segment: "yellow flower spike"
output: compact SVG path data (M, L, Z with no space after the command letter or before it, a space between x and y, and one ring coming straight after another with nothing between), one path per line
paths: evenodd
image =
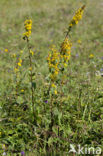
M0 131L0 137L2 133Z
M26 20L24 23L25 28L26 32L24 34L23 32L23 37L25 40L25 36L27 38L29 38L29 37L31 34L32 24L32 20L30 19L31 20Z
M59 64L59 55L60 55L58 51L57 53L57 49L56 51L54 44L51 48L51 54L50 52L47 58L49 69L50 73L50 77L52 81L54 81L58 78L57 77L59 70L58 66Z
M71 49L72 45L71 41L69 41L67 37L66 37L64 41L61 46L61 50L60 54L61 58L64 63L65 68L66 66L65 62L66 63L69 61L71 53Z
M5 52L8 52L8 49L5 49Z
M78 24L78 23L82 18L85 6L84 4L82 7L77 10L74 16L69 25L69 28L73 27L74 25Z

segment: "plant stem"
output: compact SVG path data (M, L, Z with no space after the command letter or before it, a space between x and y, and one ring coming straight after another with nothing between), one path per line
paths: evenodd
M18 95L18 71L16 71L16 99ZM18 69L18 63L17 65L18 61L18 58L16 58L16 69Z
M51 100L50 105L50 110L51 120L50 127L50 131L52 131L53 123L54 122L53 119L53 98L51 94L50 98L51 98L50 102Z
M30 74L31 88L31 99L32 103L33 115L34 113L34 90L32 85L33 83L32 74L33 76L32 69L32 60L30 52L31 48L29 43L29 39L27 37L27 44L29 52L29 60L30 70Z

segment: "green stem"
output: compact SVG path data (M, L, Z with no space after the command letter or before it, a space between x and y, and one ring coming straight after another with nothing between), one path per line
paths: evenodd
M18 71L16 71L16 99L18 95ZM18 69L18 57L16 60L16 69Z
M32 103L33 115L34 113L34 90L32 85L33 83L32 74L33 76L32 69L32 60L30 52L31 48L29 44L29 39L27 37L27 44L29 52L29 60L30 70L30 74L31 88L31 99Z
M53 98L51 94L50 96L50 100L51 98L50 103L50 110L51 120L50 127L50 131L52 131L53 123L54 122L53 119Z

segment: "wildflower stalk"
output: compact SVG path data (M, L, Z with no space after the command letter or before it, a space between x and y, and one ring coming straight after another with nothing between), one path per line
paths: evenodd
M31 53L31 49L28 38L27 40L27 44L29 52L29 65L30 69L29 67L30 71L30 75L31 87L31 99L32 103L33 115L34 113L34 90L32 84L33 84L33 80L32 75L33 75L32 70L32 57L30 51Z
M59 68L58 69L59 61L59 54L55 47L56 46L52 46L51 48L51 52L49 54L47 59L48 63L49 70L50 74L50 84L49 89L50 103L50 119L51 121L49 127L50 132L52 132L52 128L54 124L54 115L53 111L54 105L54 99L57 94L57 90L56 81L58 76ZM50 134L47 139L48 141L48 139L50 136Z
M82 7L77 10L74 16L70 22L69 25L68 29L64 38L64 40L61 45L60 52L60 65L61 79L59 84L60 86L60 88L62 88L62 87L64 83L64 72L67 66L69 59L70 61L71 51L72 44L71 41L67 38L69 37L70 39L70 32L74 26L78 24L78 23L82 18L83 13L84 11L85 5L82 6ZM63 99L62 98L64 94L62 89L61 89L60 90L60 95L61 99ZM61 100L60 101L59 108L62 113L62 100ZM58 129L58 137L59 135L59 127ZM63 112L62 114L62 119L63 117Z
M22 61L21 58L17 57L16 58L16 66L14 70L15 72L16 77L15 75L15 77L16 81L15 79L16 83L16 98L18 95L18 86L19 80L18 82L19 74L19 69L21 66Z
M30 75L31 89L31 100L33 113L34 115L34 92L33 83L33 79L32 75L33 77L32 68L32 61L31 48L29 41L29 37L31 34L32 20L26 20L24 24L26 32L23 34L23 39L27 41L27 46L29 54L28 53L29 57L28 55L29 59L29 65Z
M82 18L83 13L85 8L85 5L82 6L82 7L78 9L70 22L69 25L68 29L65 36L64 41L67 37L68 38L70 32L73 27L78 24L78 23Z
M78 9L72 19L69 24L69 26L64 39L63 44L62 42L60 51L61 59L61 72L63 76L64 70L67 65L66 63L68 62L70 58L71 48L72 44L71 43L68 39L68 37L71 35L69 34L72 28L73 27L78 24L78 23L82 18L83 13L84 11L85 5L82 6L82 7Z
M18 75L18 71L16 71L16 98L18 95L17 96L18 91L18 79L17 81ZM18 69L18 63L17 65L18 60L17 58L16 63L16 68L14 69Z
M53 115L53 98L51 94L50 95L50 110L51 120L50 127L50 131L52 131L52 128L54 124Z

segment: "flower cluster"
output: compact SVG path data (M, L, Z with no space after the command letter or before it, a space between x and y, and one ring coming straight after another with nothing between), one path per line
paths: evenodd
M77 10L74 16L69 25L69 29L71 29L71 27L72 27L77 24L78 24L78 23L82 18L83 13L84 11L85 5L82 6L82 7Z
M30 20L26 20L24 23L25 28L26 32L24 33L23 34L23 35L24 40L25 38L29 38L29 37L31 34L32 22L31 18Z
M59 54L55 48L55 47L54 45L51 49L51 53L49 54L47 59L49 68L49 70L51 74L50 77L52 82L53 80L53 83L56 79L59 71L58 64L59 66Z
M69 60L70 59L71 51L72 44L70 40L68 40L67 36L61 46L60 56L61 56L62 61L64 64L64 66L67 66L67 64L66 64Z

